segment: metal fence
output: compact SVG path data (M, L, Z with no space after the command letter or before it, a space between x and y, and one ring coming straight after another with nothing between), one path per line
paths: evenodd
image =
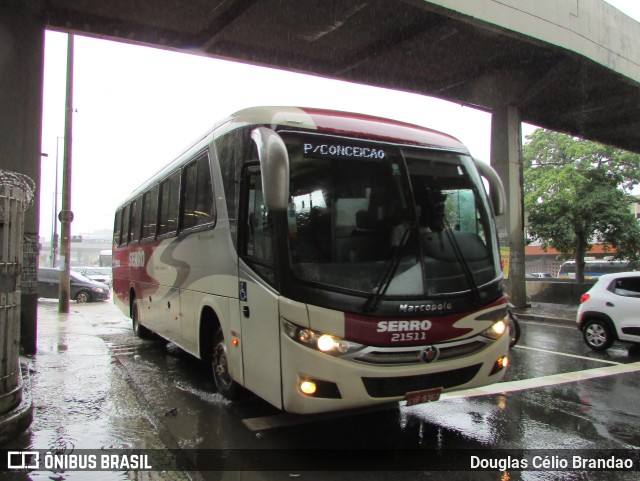
M23 262L24 211L32 204L35 189L32 180L21 174L0 170L0 419L10 417L23 403L24 386L20 359L20 319L21 273ZM5 429L0 429L0 434L4 433Z
M22 259L22 244L24 204L24 193L22 189L5 185L0 185L0 364L0 413L7 413L21 402L22 383L19 356L20 318L20 275Z

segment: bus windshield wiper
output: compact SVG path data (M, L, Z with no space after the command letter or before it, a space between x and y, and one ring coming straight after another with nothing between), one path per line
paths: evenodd
M372 294L368 299L363 308L365 312L374 312L377 308L382 297L383 297L391 283L400 263L404 249L410 237L417 229L417 222L414 221L408 224L404 231L401 239L397 248L394 252L391 261L384 274L374 289Z
M467 261L466 260L458 242L455 237L446 217L444 220L445 226L445 232L453 250L456 258L463 272L473 296L476 305L480 305L481 301L479 290L472 272Z

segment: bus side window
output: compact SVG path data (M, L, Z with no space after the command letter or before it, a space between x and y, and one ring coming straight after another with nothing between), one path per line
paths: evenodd
M177 171L161 184L160 203L160 223L158 233L160 235L176 232L178 227L179 196L180 176L180 172Z
M267 208L264 204L261 179L260 174L255 174L250 176L249 185L249 197L247 217L247 224L248 232L246 248L246 254L257 259L271 264L273 260L271 245L271 239Z
M121 228L122 214L122 210L117 210L115 216L114 223L113 243L118 246L121 244Z
M273 257L271 224L267 208L264 204L261 175L258 171L246 174L243 180L244 186L242 190L243 194L244 215L242 216L244 225L242 253L256 271L270 283L275 283L275 273L273 267Z
M127 244L130 240L128 236L129 235L130 217L129 212L130 214L130 206L131 205L127 204L122 211L122 243Z
M184 180L183 190L184 194L184 207L181 214L182 218L182 228L187 229L193 227L209 224L214 221L214 207L212 187L208 155L204 154L198 158L198 160L185 167L183 176Z
M131 207L131 216L129 240L132 241L140 241L141 221L141 200L138 198L132 202Z
M142 239L154 238L156 233L157 218L158 198L159 186L157 185L144 194L142 204Z

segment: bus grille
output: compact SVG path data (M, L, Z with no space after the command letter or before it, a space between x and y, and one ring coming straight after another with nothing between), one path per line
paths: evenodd
M424 362L421 358L422 346L421 349L409 351L370 351L354 358L357 361L373 364L415 364ZM487 343L479 341L447 347L438 346L439 350L439 355L437 361L447 360L474 354L487 346Z
M407 392L417 391L440 387L444 389L464 384L472 380L483 364L477 364L464 368L424 375L386 378L384 377L363 377L362 380L369 396L376 398L404 396Z

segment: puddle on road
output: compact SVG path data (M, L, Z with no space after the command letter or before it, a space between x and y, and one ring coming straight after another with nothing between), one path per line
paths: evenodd
M223 397L220 393L216 392L210 392L198 389L186 384L180 382L176 382L175 387L185 392L192 394L201 400L205 401L205 402L219 406L228 406L232 405L232 401L230 401Z

